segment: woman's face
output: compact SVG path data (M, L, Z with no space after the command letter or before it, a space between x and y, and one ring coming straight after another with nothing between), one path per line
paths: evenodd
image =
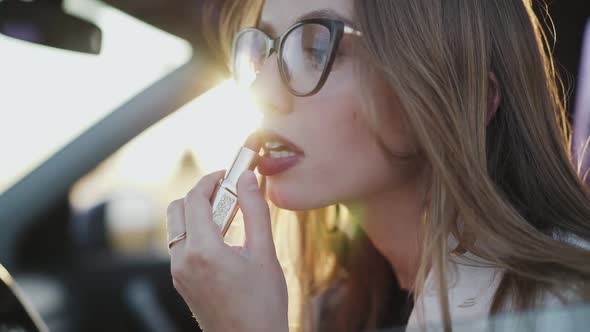
M296 97L289 92L281 81L275 53L267 60L252 86L264 112L263 132L270 134L266 140L270 149L273 142L293 144L290 150L296 150L296 157L285 157L286 153L267 153L259 168L273 175L267 175L267 193L271 201L279 207L292 210L303 210L323 207L336 203L358 202L384 191L403 187L416 169L410 162L392 162L377 142L375 130L381 135L390 150L401 153L410 153L416 150L414 141L404 125L401 106L394 93L379 79L366 80L356 74L351 46L359 36L345 35L340 45L335 63L324 86L317 94L307 97ZM302 16L317 10L329 11L353 22L353 0L266 0L262 14L260 28L273 39L282 34ZM388 121L379 128L370 125L362 104L361 83L372 92L372 102L377 112L386 112Z

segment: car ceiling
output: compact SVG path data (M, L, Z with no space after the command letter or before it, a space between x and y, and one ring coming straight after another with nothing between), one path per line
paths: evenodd
M133 16L145 22L182 38L194 44L198 44L203 38L201 32L202 13L206 5L207 6L219 7L228 0L106 0L104 2Z

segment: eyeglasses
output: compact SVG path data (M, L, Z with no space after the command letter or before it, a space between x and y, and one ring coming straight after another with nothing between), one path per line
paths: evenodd
M239 84L248 86L253 83L266 61L273 53L277 53L278 67L283 84L293 95L301 97L311 96L319 91L325 83L333 65L339 44L343 35L348 34L362 37L362 33L337 20L320 18L302 20L291 27L280 37L273 39L257 28L247 28L240 31L235 37L233 45L233 54L232 61L234 78Z

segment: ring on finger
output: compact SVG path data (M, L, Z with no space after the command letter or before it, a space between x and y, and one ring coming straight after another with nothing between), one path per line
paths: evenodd
M179 242L187 238L187 233L185 232L183 232L172 239L168 244L168 248L171 249L173 245L174 245Z

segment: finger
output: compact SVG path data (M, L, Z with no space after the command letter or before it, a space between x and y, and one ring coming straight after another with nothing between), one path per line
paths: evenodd
M186 196L184 201L185 224L187 235L187 239L190 245L205 245L209 243L221 240L223 243L218 227L212 222L212 208L210 200L219 181L223 176L226 171L218 171L202 178L198 183Z
M269 209L268 205L261 192L255 174L251 171L247 171L243 173L238 182L238 201L244 217L245 233L245 246L255 253L265 255L276 255L272 234Z
M168 243L173 239L179 235L185 232L185 223L184 219L185 215L184 210L184 199L179 199L174 201L168 206L167 213L167 225ZM179 243L175 244L178 245Z

